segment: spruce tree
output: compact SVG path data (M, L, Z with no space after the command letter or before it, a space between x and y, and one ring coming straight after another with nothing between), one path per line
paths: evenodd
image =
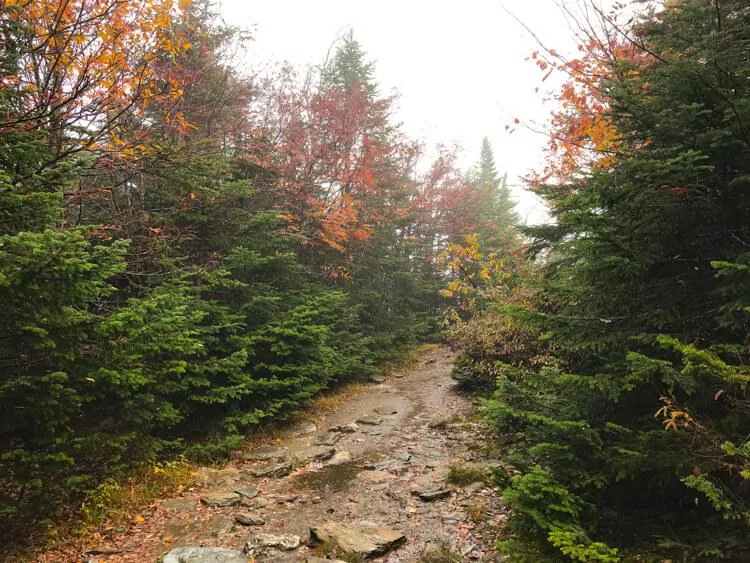
M658 13L647 13L629 31L634 41L603 63L607 70L593 90L607 101L603 116L617 128L618 153L604 166L592 165L566 185L550 185L539 189L551 202L556 225L528 231L548 250L543 288L536 296L535 324L559 362L531 371L521 362L500 372L497 393L487 406L499 430L516 439L509 457L523 474L507 479L505 497L517 513L513 529L542 537L563 556L575 560L615 561L618 555L601 542L638 553L646 543L660 556L746 558L750 547L746 540L750 500L748 496L747 406L748 356L748 271L750 150L745 126L750 118L747 47L750 40L750 15L741 3L689 0ZM659 543L659 535L674 539Z

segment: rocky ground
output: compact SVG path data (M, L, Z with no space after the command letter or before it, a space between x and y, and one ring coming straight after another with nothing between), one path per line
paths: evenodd
M165 499L153 505L129 529L105 538L103 544L78 555L75 561L111 563L138 562L191 563L237 563L251 561L323 561L338 558L349 561L416 562L423 556L430 561L495 561L491 548L507 516L492 488L481 482L467 482L462 486L447 483L446 477L452 466L467 462L485 464L480 429L470 418L471 400L455 393L450 375L452 358L446 349L438 348L425 353L417 364L381 382L374 383L316 424L301 423L278 438L246 452L222 469L202 468L196 486L177 498ZM63 561L48 552L42 561ZM449 548L453 559L440 553Z

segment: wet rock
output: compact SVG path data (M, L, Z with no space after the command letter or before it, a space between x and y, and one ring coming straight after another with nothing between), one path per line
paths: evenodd
M360 424L369 425L373 426L382 424L383 418L379 416L367 415L357 419L356 422Z
M368 378L370 382L376 383L381 384L379 383L384 383L386 380L385 376L384 376L380 374L371 374Z
M291 534L278 534L280 535L259 533L249 538L245 545L244 551L246 555L253 557L273 555L283 551L289 551L297 549L301 544L301 537Z
M327 461L326 466L333 466L342 465L348 463L352 461L352 454L346 450L337 452Z
M327 432L329 433L319 436L315 443L321 446L332 446L336 444L341 438L341 433L337 432Z
M330 428L330 432L351 433L356 433L359 428L356 423L352 422L347 424L337 426Z
M258 496L261 492L259 489L251 487L239 487L234 491L246 499L253 499Z
M265 524L265 520L257 514L245 513L247 514L239 514L235 516L235 521L239 524L245 526L262 526Z
M431 490L427 491L418 489L411 490L413 496L417 496L421 500L426 502L430 502L444 498L448 497L452 493L452 489L441 489Z
M292 437L299 437L308 435L314 433L318 430L317 426L313 423L309 422L301 422L294 425L286 431L285 435Z
M162 502L161 507L166 510L178 513L186 513L194 511L198 504L195 498L179 498L177 499L169 499Z
M215 493L207 493L200 497L200 501L207 506L216 507L226 507L233 506L239 503L242 497L241 495L235 492L219 492Z
M336 452L335 448L327 446L315 446L299 451L294 454L295 459L303 462L314 461L324 461L331 458Z
M281 459L285 457L287 452L285 448L272 445L266 445L255 449L243 455L241 459L255 461L267 461L275 459Z
M161 563L247 563L247 558L241 552L224 548L192 547L179 547L168 551L160 560Z
M288 462L282 462L251 468L248 471L252 476L257 478L270 477L275 477L279 478L291 474L292 467L292 463L287 461Z
M394 415L398 413L397 409L391 406L385 405L387 406L380 406L375 408L374 411L375 412L380 415Z
M335 544L345 552L367 558L382 555L404 543L407 539L403 534L387 527L368 522L351 525L352 524L343 525L335 522L327 521L310 529L311 538L315 541Z

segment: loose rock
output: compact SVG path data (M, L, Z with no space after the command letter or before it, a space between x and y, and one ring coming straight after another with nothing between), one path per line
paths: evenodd
M363 416L356 420L357 423L374 426L382 424L383 420L382 417L378 416L369 415L367 416Z
M359 429L356 423L352 422L347 424L337 426L330 428L330 432L351 433L356 433Z
M207 493L200 497L200 501L207 506L216 507L224 507L233 506L239 503L242 497L241 495L235 492L221 492L217 493Z
M417 497L426 502L430 502L444 498L448 497L452 493L452 489L439 489L435 490L429 491L416 490L412 490L412 494Z
M374 413L375 412L380 415L394 415L398 413L398 410L390 406L379 406L374 409Z
M286 462L284 462L251 468L248 470L251 475L257 478L268 477L275 477L279 478L291 474L292 466L291 462Z
M384 383L386 380L385 376L378 374L371 374L368 378L370 382L381 384L379 383Z
M257 514L239 514L235 516L235 521L239 524L245 526L262 526L266 523L264 519Z
M301 537L291 534L286 534L276 535L259 533L249 538L244 549L245 554L252 557L267 555L272 555L280 551L289 551L297 549L301 544Z
M261 492L259 489L251 487L240 487L235 489L236 494L237 493L246 499L252 499L258 496Z
M403 544L407 539L404 535L390 528L371 523L361 523L353 525L344 525L330 521L311 528L311 538L315 541L336 544L345 552L367 558L383 554Z
M324 461L331 458L336 452L335 448L327 446L314 446L295 453L294 455L295 459L305 462L310 461Z
M161 563L247 563L247 559L242 552L223 548L191 547L180 547L171 550L160 559Z

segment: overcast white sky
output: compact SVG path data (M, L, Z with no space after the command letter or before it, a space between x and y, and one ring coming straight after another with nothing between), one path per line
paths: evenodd
M534 223L545 219L543 206L521 188L520 176L541 165L545 137L521 127L510 133L504 129L514 118L543 122L551 109L534 90L541 85L542 73L526 58L537 48L533 38L503 10L504 6L530 27L549 46L561 52L574 52L576 43L565 19L553 0L270 0L260 2L246 0L221 0L224 17L228 23L255 30L250 55L257 66L269 61L288 61L298 67L322 64L330 45L350 28L376 66L376 76L382 93L397 92L400 96L398 116L409 135L425 140L428 145L457 143L463 150L462 164L468 167L478 158L481 139L487 135L493 146L498 170L508 173L522 218Z

